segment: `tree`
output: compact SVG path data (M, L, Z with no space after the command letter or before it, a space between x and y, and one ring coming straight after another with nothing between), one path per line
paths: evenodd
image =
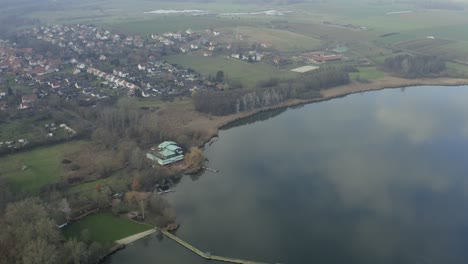
M56 246L43 239L38 239L30 241L25 245L23 253L21 255L22 263L27 264L32 264L53 263L59 263L59 258L57 248Z
M205 158L202 151L198 148L197 147L193 147L189 150L191 151L185 155L185 159L187 163L195 167L197 167L202 166L204 161L205 161Z
M224 72L220 70L219 70L216 75L216 81L219 82L223 82L224 80Z
M94 191L91 196L91 200L95 203L98 208L107 208L109 205L109 198L108 194L102 191L101 192L95 191Z
M63 198L60 202L58 206L59 206L58 209L60 212L64 213L67 221L68 221L71 211L71 209L67 199L65 198Z
M135 191L136 192L141 190L141 184L139 180L139 177L135 176L134 175L132 182L132 191Z
M130 162L130 166L133 168L140 170L143 168L144 164L144 155L140 148L137 147L132 150L129 162Z
M11 201L12 197L11 193L10 192L9 187L5 179L1 177L0 178L0 215L2 215L4 210L9 202Z
M145 219L145 211L147 204L147 202L145 200L141 199L138 202L139 204L143 219Z
M88 255L87 246L86 244L75 239L72 239L67 241L64 245L64 252L65 262L70 263L76 264L85 263L88 261Z
M36 198L29 198L22 201L12 203L7 206L5 214L0 224L2 228L2 232L0 232L0 259L8 263L60 263L57 253L61 247L61 236L53 221L49 218L46 210L42 202Z

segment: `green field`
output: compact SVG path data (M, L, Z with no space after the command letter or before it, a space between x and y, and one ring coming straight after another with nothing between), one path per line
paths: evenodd
M125 218L121 218L109 213L101 213L89 216L72 224L63 230L66 238L75 238L80 239L81 232L86 229L89 231L90 236L90 240L105 243L109 243L151 229L151 227L146 225L140 224Z
M26 152L16 154L0 158L0 177L6 178L10 185L13 192L18 193L26 193L32 195L37 195L42 187L48 184L56 182L60 177L60 163L63 158L64 154L76 151L86 142L82 141L76 141L49 147L45 147ZM22 170L23 166L26 166L26 169Z
M456 74L458 74L468 76L468 65L461 64L457 63L449 62L447 64L447 68L452 72Z
M234 43L239 40L234 39L237 33L243 35L243 40L251 43L267 43L271 44L273 49L283 52L288 52L307 51L316 49L321 46L321 40L286 30L271 29L259 27L238 27L238 28L225 31L224 33L223 39L228 42Z
M356 72L350 73L350 78L355 79L375 80L376 79L382 78L385 76L384 72L383 72L379 70L374 66L367 66L365 67L358 67L356 68L360 71L358 72Z
M218 70L223 70L225 77L241 82L245 88L254 88L259 81L267 80L271 78L294 78L298 76L298 74L285 70L279 69L273 66L261 62L253 64L241 60L223 57L205 57L197 55L176 55L163 58L173 64L177 64L188 68L192 68L197 71L206 76L210 75L215 76Z
M70 194L78 193L87 191L96 190L96 186L98 185L102 185L101 186L106 184L113 180L113 177L107 177L109 178L100 179L95 181L79 184L74 186L67 189L67 193Z

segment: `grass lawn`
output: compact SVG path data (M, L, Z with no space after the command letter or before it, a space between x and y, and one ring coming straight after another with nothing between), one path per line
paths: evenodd
M60 176L60 163L65 153L76 151L86 142L82 141L75 141L50 147L45 147L26 152L16 154L0 158L0 177L5 177L10 184L12 191L16 193L20 192L35 195L39 194L41 188L46 185L54 182L58 180ZM27 169L22 170L22 166L27 166Z
M184 67L191 68L206 76L210 75L215 76L218 70L222 70L224 72L224 76L241 82L244 86L244 88L254 88L259 81L266 80L274 77L279 78L294 78L298 76L298 74L285 70L280 69L262 62L252 64L244 61L223 57L205 57L198 55L176 55L163 58L171 63L180 65Z
M358 77L362 79L371 80L382 78L385 76L384 72L383 72L379 70L374 66L370 66L366 67L357 67L359 71L360 72L350 73L350 77L353 79L357 79Z
M68 194L72 194L81 192L95 190L97 185L101 185L101 186L106 184L113 180L113 178L111 175L110 177L90 182L79 184L69 188L67 191Z
M90 234L90 239L94 241L105 243L112 242L150 229L152 227L137 223L125 218L121 218L109 213L100 213L98 214L92 215L85 218L72 224L68 227L64 229L64 235L68 238L80 238L80 235L83 230L88 229Z

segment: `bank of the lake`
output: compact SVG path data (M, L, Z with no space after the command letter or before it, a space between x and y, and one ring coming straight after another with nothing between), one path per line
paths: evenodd
M220 170L217 174L206 172L200 175L184 178L167 197L177 210L180 227L176 234L196 247L214 254L273 263L375 263L464 263L468 256L465 250L468 218L468 184L466 158L468 153L467 87L413 87L409 89L390 89L378 92L366 93L283 111L277 111L265 116L258 115L231 125L230 129L220 131L220 141L206 146L205 153L209 160L208 166ZM206 263L163 237L154 236L153 239L137 242L110 258L109 262L115 264L132 262L145 263Z
M273 106L242 112L236 114L225 116L214 116L198 112L194 109L193 104L189 104L169 103L164 105L160 111L162 124L168 130L167 134L177 134L177 131L198 131L200 135L198 139L193 139L193 144L202 147L212 139L218 136L219 130L232 123L255 115L262 112L320 102L342 97L353 94L386 89L416 86L462 86L468 84L468 79L460 78L429 78L407 79L386 75L386 76L368 83L353 81L349 84L321 91L322 97L308 100L289 100Z

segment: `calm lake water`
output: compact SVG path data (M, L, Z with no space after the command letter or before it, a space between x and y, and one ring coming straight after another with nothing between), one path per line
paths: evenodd
M272 263L345 263L349 264L408 263L468 263L468 87L412 87L359 94L289 110L265 113L243 121L220 133L219 140L205 149L209 167L221 170L218 174L206 172L198 177L186 177L167 197L176 209L181 227L177 232L178 236L203 250L219 255ZM112 256L108 263L208 263L187 251L168 239L155 236L134 244Z

